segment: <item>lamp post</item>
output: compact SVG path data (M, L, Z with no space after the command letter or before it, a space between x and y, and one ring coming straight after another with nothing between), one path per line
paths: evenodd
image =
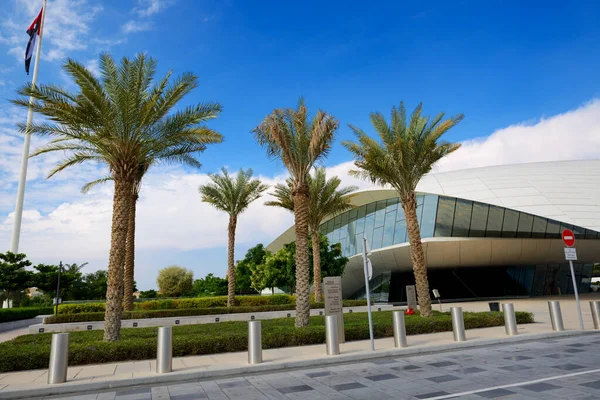
M60 282L62 267L62 261L60 261L59 264L58 274L57 283L56 293L55 304L56 302L55 311L55 315L58 315L59 296L60 288Z

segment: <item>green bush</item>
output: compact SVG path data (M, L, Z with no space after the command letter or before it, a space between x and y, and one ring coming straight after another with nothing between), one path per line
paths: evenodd
M31 308L18 308L0 309L0 323L4 322L8 322L21 320L34 318L39 315L49 314L53 313L53 307L33 307Z
M69 362L70 366L133 360L155 359L156 355L157 328L134 328L121 330L121 342L103 342L103 331L90 331L74 332L70 334ZM239 351L247 351L247 326L245 322L223 322L217 323L181 326L173 326L173 356L177 357ZM47 368L52 334L36 334L20 336L8 342L0 343L0 372ZM294 328L294 318L285 318L262 321L263 349L325 343L324 317L311 317L310 326L303 328ZM407 335L452 331L451 317L449 313L436 312L432 318L422 318L417 315L405 316ZM369 333L366 313L344 314L346 341L369 339ZM501 312L464 313L465 328L472 329L493 326L501 326L505 323ZM375 338L388 337L393 335L392 317L391 311L373 312L374 332ZM532 313L516 312L517 324L533 323Z
M202 309L226 307L227 303L227 296L219 296L217 297L189 298L146 301L135 303L135 311L163 310L192 309ZM295 306L295 297L288 295L273 295L269 296L236 296L236 306L241 307L254 307L288 305L289 306ZM59 315L105 312L105 303L84 303L82 304L67 304L59 307ZM346 307L366 306L366 300L344 300L343 303ZM187 315L205 315L195 313ZM313 303L320 304L322 309L324 303ZM217 314L212 311L207 314ZM247 312L245 311L230 311L233 312Z
M221 307L201 308L173 309L168 309L164 310L160 309L136 310L131 312L123 311L121 319L124 320L135 319L176 317L209 315L243 313L250 313L276 311L295 310L295 304L282 304L280 305L250 306ZM104 311L98 312L64 314L59 311L59 315L46 318L45 323L49 324L102 321L104 320ZM366 305L366 301L351 301L350 306L362 306ZM324 308L324 303L311 303L311 309L319 309ZM343 304L346 305L346 300Z

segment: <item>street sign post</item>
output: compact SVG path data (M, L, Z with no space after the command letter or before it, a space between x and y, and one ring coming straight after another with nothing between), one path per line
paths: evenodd
M577 260L576 249L573 247L575 243L575 236L572 230L568 229L564 229L561 235L563 243L567 246L564 250L565 254L565 259L569 261L570 269L574 290L577 306L578 314L580 325L581 330L584 330L584 326L579 298L577 283L574 270L573 264L572 260Z
M374 351L374 342L373 327L371 310L370 293L369 281L372 274L372 265L368 257L370 254L366 237L363 236L363 258L364 270L365 286L368 312L369 332L370 336L371 350Z

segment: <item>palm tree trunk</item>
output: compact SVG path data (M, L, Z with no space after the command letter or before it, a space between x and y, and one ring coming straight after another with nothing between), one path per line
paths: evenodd
M235 234L237 222L237 216L230 215L229 219L228 230L228 269L227 273L228 287L228 292L227 307L231 307L235 306L235 273L234 256L235 238Z
M429 288L426 265L422 245L419 225L416 211L417 205L415 192L414 191L401 198L403 208L405 215L410 246L411 256L420 312L421 316L425 317L429 317L433 315L431 305L431 301L429 293Z
M134 272L135 250L135 232L136 210L136 205L138 197L137 193L131 196L131 202L128 220L128 225L126 246L125 267L124 294L124 309L127 311L132 311L134 306L133 303L133 290Z
M321 302L322 298L321 275L320 245L320 232L317 230L312 230L312 244L313 258L314 280L314 292L315 302Z
M123 295L124 266L125 260L127 232L128 230L128 219L131 201L132 181L125 179L115 179L114 187L113 210L111 233L111 246L109 258L107 290L106 295L106 307L104 324L104 341L115 341L120 340L121 314Z
M307 184L296 189L294 196L295 229L296 241L296 252L295 256L296 266L296 327L303 327L309 325L310 310L309 293L309 258L308 235L309 197L309 190Z

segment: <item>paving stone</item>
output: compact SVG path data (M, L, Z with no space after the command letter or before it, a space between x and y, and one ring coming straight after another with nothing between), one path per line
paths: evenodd
M542 382L538 382L540 383L536 383L527 385L520 386L521 388L532 391L537 392L542 392L559 388L560 387L555 385Z
M433 382L438 383L448 382L450 381L459 380L460 378L450 375L440 375L442 376L438 376L427 378L426 379Z
M533 359L533 357L524 356L522 355L515 355L517 356L506 357L503 359L515 361L520 361Z
M533 367L522 365L511 365L509 366L499 367L499 369L512 372L520 371L528 369L530 369Z
M477 395L481 396L481 397L493 399L499 398L503 398L510 395L515 394L515 392L505 389L494 389L488 391L482 392L478 392Z
M600 390L600 380L596 380L596 381L589 382L581 384L581 386L583 386L591 388Z
M403 371L420 371L421 369L421 367L414 365L405 365L407 366L391 367L391 369L402 372Z
M399 377L398 376L391 374L380 374L382 375L378 375L366 376L365 378L372 381L379 381L392 379L396 379Z
M317 372L307 373L306 376L313 378L322 377L331 375L331 372L327 371L323 371L321 372Z
M341 384L333 386L334 389L338 391L343 391L348 390L361 388L366 387L366 386L360 383L354 382L352 383Z
M420 399L424 399L433 398L435 397L449 395L449 393L442 391L436 391L438 392L433 392L414 396L415 398Z
M456 363L448 361L440 361L442 362L438 362L427 364L434 367L443 367L457 365Z
M284 388L282 388L276 389L280 392L284 394L285 394L310 391L310 390L314 390L313 388L307 385L297 385L299 386L295 386Z
M585 367L580 365L572 364L567 363L567 364L558 365L551 367L554 368L555 368L567 371L576 370L585 368Z

